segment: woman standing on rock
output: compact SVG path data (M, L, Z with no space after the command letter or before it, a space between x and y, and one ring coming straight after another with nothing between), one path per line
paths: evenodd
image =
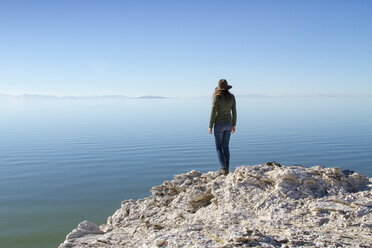
M214 124L214 131L215 141L218 158L221 168L220 170L226 175L228 174L229 170L229 164L230 158L229 145L230 135L235 132L236 120L237 120L236 107L236 103L234 95L228 91L233 87L229 85L225 79L220 79L213 95L213 101L210 119L209 128L209 133L212 134L212 129Z

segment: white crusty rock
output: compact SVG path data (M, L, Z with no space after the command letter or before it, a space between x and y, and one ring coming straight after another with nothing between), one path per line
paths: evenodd
M194 247L321 247L372 247L372 180L352 171L343 171L339 168L325 168L318 166L308 168L300 166L281 166L275 163L268 163L264 165L248 166L240 166L226 176L217 172L202 173L194 171L174 176L173 181L165 181L161 186L154 186L151 190L152 196L143 199L123 201L120 208L99 228L92 223L84 222L68 235L59 248L80 247Z

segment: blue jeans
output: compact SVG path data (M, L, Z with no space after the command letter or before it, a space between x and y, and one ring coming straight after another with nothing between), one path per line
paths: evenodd
M216 148L218 158L221 168L227 169L228 171L229 167L230 154L229 149L229 142L233 125L230 121L225 123L215 123L214 128L214 132Z

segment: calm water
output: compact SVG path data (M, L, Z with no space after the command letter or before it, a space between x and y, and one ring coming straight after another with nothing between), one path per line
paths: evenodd
M212 136L207 133L211 99L93 100L7 100L1 99L0 104L0 247L10 247L44 248L57 247L77 224L86 219L101 225L119 207L122 200L131 198L135 199L149 196L149 189L165 180L172 179L173 175L196 169L204 172L219 169ZM372 177L372 98L237 98L238 120L237 132L231 138L231 167L276 161L286 165L292 164L334 166L355 170L367 176Z

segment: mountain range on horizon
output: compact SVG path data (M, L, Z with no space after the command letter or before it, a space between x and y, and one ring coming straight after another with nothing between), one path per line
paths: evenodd
M133 98L138 99L164 99L169 97L160 96L146 95L147 96L131 97L127 96L118 94L119 95L98 95L78 96L59 96L53 95L33 94L27 94L27 93L19 95L1 94L0 92L0 98L7 98L28 99L129 99Z
M16 95L6 94L0 93L0 98L19 99L159 99L182 98L207 98L211 96L180 97L159 96L153 95L147 95L135 97L127 96L118 94L102 95L98 95L76 96L70 95L62 96L38 94L31 94L25 93L20 95ZM235 94L235 96L240 98L251 97L372 97L372 94L342 94L344 95L338 94L280 94L274 95L266 94L252 93L250 94L238 94L240 95Z

